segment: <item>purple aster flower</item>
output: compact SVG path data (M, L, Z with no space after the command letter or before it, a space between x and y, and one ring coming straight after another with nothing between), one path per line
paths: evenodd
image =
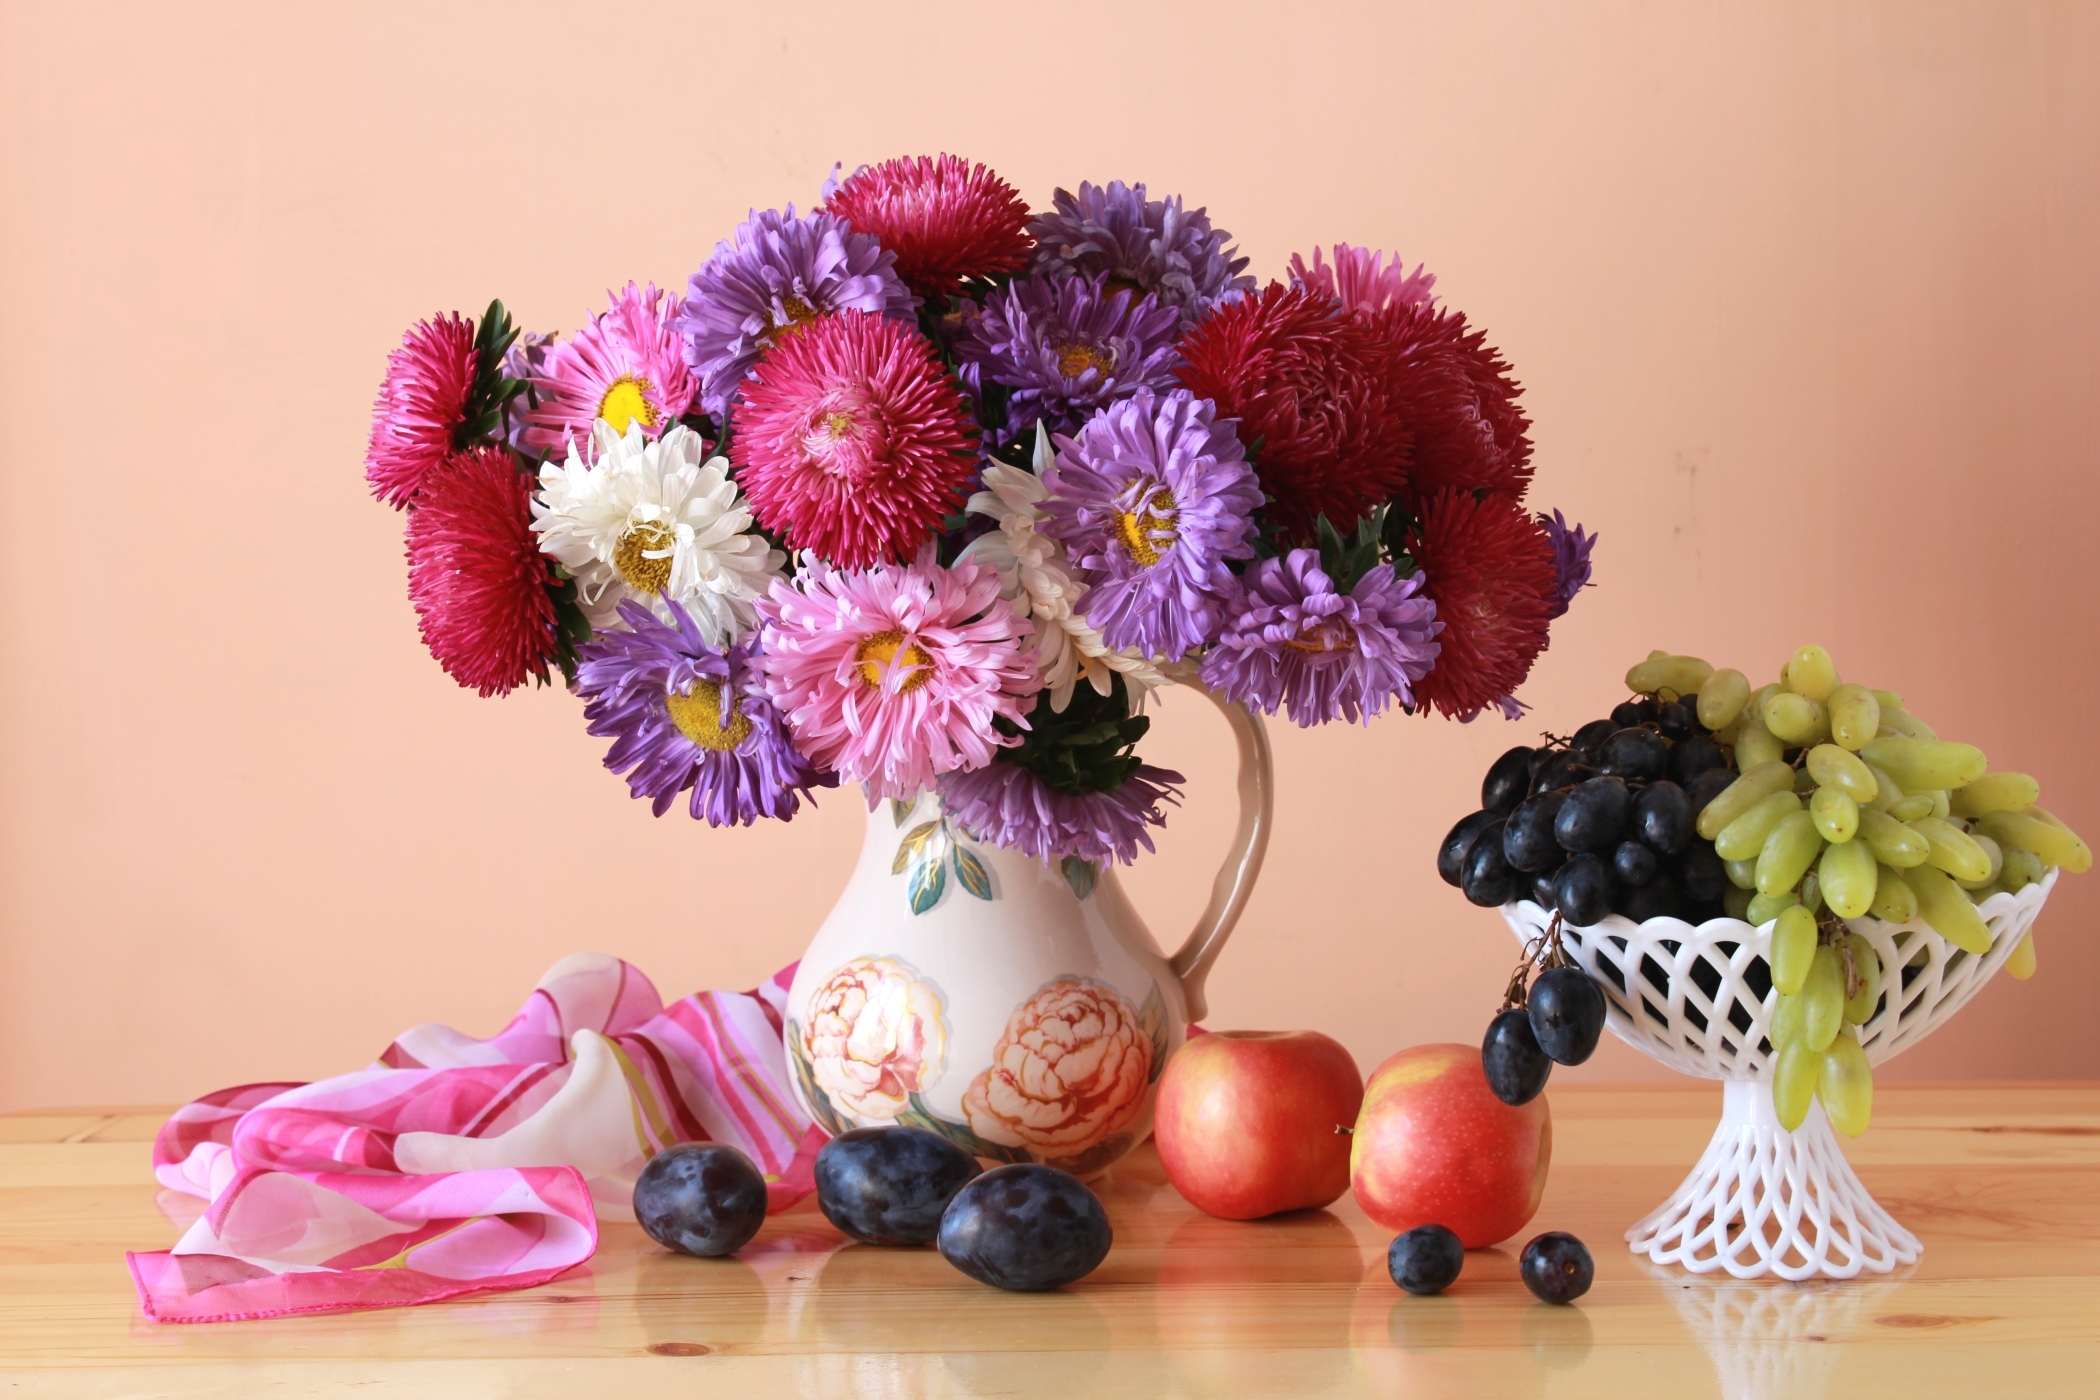
M1037 241L1031 273L1052 278L1107 276L1110 286L1125 286L1158 295L1161 301L1178 308L1183 326L1190 326L1215 304L1254 291L1255 279L1241 274L1249 261L1228 245L1230 234L1212 228L1205 209L1185 212L1180 197L1148 202L1145 185L1114 181L1104 188L1083 182L1076 196L1062 189L1055 191L1053 210L1036 216L1027 230Z
M1077 606L1112 649L1135 648L1144 658L1174 660L1209 640L1222 616L1222 594L1234 585L1225 561L1253 556L1253 511L1263 502L1257 479L1230 424L1216 421L1211 403L1180 389L1161 395L1142 387L1089 419L1074 437L1055 438L1059 458L1044 470L1046 520L1038 528L1063 542L1079 582L1087 586Z
M702 379L701 405L709 414L722 414L742 379L777 336L821 315L849 309L909 318L919 304L893 271L894 257L871 236L853 232L848 223L821 211L797 218L792 204L785 210L753 211L729 241L719 242L712 257L691 277L687 296L671 324L686 337L685 358Z
M815 770L794 747L766 691L750 640L719 651L707 646L698 625L676 602L669 604L675 626L660 621L644 603L630 598L619 606L625 627L606 629L580 648L575 691L585 698L589 734L615 738L604 764L613 772L624 772L634 797L653 799L653 812L661 817L684 789L691 788L690 814L715 826L750 824L760 815L786 820L798 811L803 790L836 785L836 776Z
M1537 518L1550 541L1558 574L1554 600L1548 614L1548 619L1557 618L1567 612L1573 597L1581 589L1590 585L1592 569L1590 556L1598 535L1585 533L1580 525L1569 526L1557 507L1550 517L1540 514Z
M1017 763L996 760L978 769L946 773L940 780L941 799L965 830L977 838L1052 864L1072 856L1099 864L1114 859L1127 864L1135 860L1138 849L1154 850L1147 828L1165 826L1161 802L1178 804L1182 774L1150 765L1141 766L1112 791L1075 794L1059 792Z
M1071 431L1093 410L1144 387L1164 392L1177 386L1179 313L1153 296L1106 288L1105 277L1019 280L991 293L980 313L967 321L957 348L961 356L992 380L1012 388L1008 426L998 437L999 445L1016 440L1039 421L1054 431Z
M1442 629L1432 599L1420 594L1421 576L1397 578L1389 562L1369 568L1347 594L1337 593L1315 550L1302 548L1252 566L1233 599L1225 628L1203 661L1202 678L1216 693L1273 715L1281 706L1301 728L1342 718L1363 724L1393 703L1414 704L1413 685L1432 668L1441 649L1434 639Z

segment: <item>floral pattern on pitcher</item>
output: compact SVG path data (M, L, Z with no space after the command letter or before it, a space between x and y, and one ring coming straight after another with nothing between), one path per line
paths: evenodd
M907 876L907 894L913 914L922 914L935 907L945 892L948 868L952 864L958 885L976 898L989 902L996 898L990 870L978 851L963 840L944 808L936 818L913 827L900 841L890 873ZM894 823L901 826L914 808L914 804L892 799L890 806Z
M945 1065L947 1037L942 993L903 961L893 957L857 957L834 971L809 998L806 1027L790 1024L787 1040L813 1105L821 1097L832 1120L822 1124L833 1134L851 1125L846 1118L889 1122L905 1112L914 1095L937 1082Z
M1013 1012L993 1052L992 1065L975 1078L964 1096L964 1110L972 1132L987 1141L1027 1151L1039 1160L1055 1162L1080 1156L1111 1138L1134 1119L1142 1108L1159 1054L1142 1014L1111 986L1067 976L1051 982Z

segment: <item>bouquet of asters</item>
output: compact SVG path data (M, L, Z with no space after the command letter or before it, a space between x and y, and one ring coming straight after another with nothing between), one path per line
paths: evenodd
M498 302L477 321L453 313L415 324L389 359L365 462L373 493L406 513L410 591L429 650L456 681L489 696L561 673L635 796L719 825L792 817L813 789L855 781L873 802L934 788L973 836L1052 862L1133 860L1182 780L1138 757L1148 690L1188 682L1300 726L1406 712L1521 714L1513 695L1588 573L1592 535L1526 507L1532 450L1510 367L1461 314L1438 305L1430 274L1349 244L1291 258L1285 279L1260 286L1207 212L1120 182L1061 190L1037 213L986 167L944 154L833 172L812 212L754 211L691 277L682 297L630 283L572 336L519 335Z

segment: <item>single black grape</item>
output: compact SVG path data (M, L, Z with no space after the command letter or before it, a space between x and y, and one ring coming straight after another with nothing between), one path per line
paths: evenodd
M1596 774L1596 766L1591 756L1574 750L1567 750L1558 754L1541 769L1533 782L1532 793L1568 788Z
M939 1252L948 1262L979 1282L1014 1291L1042 1291L1073 1282L1093 1271L1109 1253L1113 1234L1102 1203L1078 1178L1057 1168L1031 1163L1012 1163L988 1170L958 1191L942 1217L938 1238Z
M1463 818L1452 828L1439 847L1437 865L1440 876L1453 887L1460 886L1465 858L1481 831L1499 819L1499 814L1488 811L1478 811Z
M1685 918L1690 914L1690 903L1685 894L1679 877L1673 869L1663 866L1646 885L1635 887L1622 887L1614 903L1614 911L1635 922L1664 917Z
M635 1216L647 1234L661 1246L691 1255L714 1258L731 1254L753 1239L765 1219L767 1204L766 1181L748 1157L736 1147L720 1143L684 1143L667 1148L653 1155L638 1177L631 1199Z
M1622 726L1609 719L1603 719L1585 724L1576 731L1570 742L1570 748L1594 757L1602 747L1605 741Z
M1589 1290L1594 1276L1594 1263L1588 1250L1578 1238L1565 1232L1554 1231L1541 1234L1526 1244L1520 1257L1520 1273L1527 1288L1542 1301L1554 1304L1570 1304Z
M1669 761L1669 745L1662 735L1649 728L1630 728L1617 731L1605 743L1599 754L1599 773L1608 776L1616 776L1637 782L1646 782L1661 778L1667 773Z
M1677 872L1687 898L1696 905L1721 901L1730 885L1723 862L1708 841L1694 840L1677 857Z
M1681 700L1676 700L1658 704L1657 723L1663 736L1673 742L1687 739L1697 732L1697 720L1694 706Z
M820 1151L813 1170L818 1204L823 1215L841 1231L862 1242L878 1245L924 1246L937 1238L943 1213L953 1195L983 1170L973 1156L941 1136L919 1128L893 1125L849 1130L830 1140Z
M1534 780L1545 765L1565 750L1548 745L1544 745L1532 750L1532 755L1527 766L1530 778Z
M1527 794L1530 779L1533 750L1527 746L1519 746L1508 750L1491 765L1483 784L1481 805L1483 809L1506 813Z
M1610 868L1601 856L1591 853L1573 855L1555 876L1555 907L1569 923L1579 926L1593 926L1609 914L1616 891L1616 884Z
M1469 901L1485 907L1494 907L1509 902L1523 886L1519 875L1510 868L1505 858L1503 838L1504 822L1498 819L1483 830L1468 853L1459 886Z
M1393 1281L1407 1293L1420 1296L1439 1293L1456 1281L1463 1267L1464 1247L1457 1234L1443 1225L1426 1224L1405 1232L1393 1240L1388 1250L1388 1268Z
M1579 967L1565 966L1548 969L1535 980L1530 990L1528 1008L1529 1025L1541 1050L1557 1063L1577 1066L1593 1055L1606 1024L1606 1003L1603 993L1589 974Z
M1543 1091L1554 1061L1540 1048L1526 1011L1521 1008L1511 1008L1498 1013L1491 1021L1482 1044L1482 1067L1492 1092L1505 1103L1519 1105L1528 1102Z
M1668 776L1680 785L1687 785L1700 774L1715 769L1727 769L1727 755L1709 738L1702 734L1695 734L1676 743L1671 749Z
M1694 834L1693 819L1689 797L1677 783L1665 780L1650 783L1635 797L1632 816L1633 834L1650 848L1661 854L1676 854L1690 842Z
M1618 777L1596 777L1583 782L1574 788L1557 814L1554 829L1556 841L1569 852L1610 852L1624 838L1632 801L1631 793L1626 783Z
M1610 719L1619 728L1635 727L1642 724L1655 722L1658 718L1658 706L1652 698L1642 698L1621 703L1610 712Z
M1505 859L1514 869L1531 873L1556 869L1566 855L1554 837L1554 821L1567 796L1559 791L1549 791L1529 798L1518 805L1508 818L1503 837Z
M1690 804L1691 815L1695 819L1704 808L1730 786L1738 775L1734 772L1725 768L1708 770L1699 774L1688 783L1682 784Z
M1534 876L1530 898L1543 909L1550 912L1557 907L1557 896L1555 892L1555 875L1548 872Z
M1629 840L1621 843L1614 852L1612 862L1614 874L1622 886L1643 886L1657 873L1658 858L1654 850L1641 842Z

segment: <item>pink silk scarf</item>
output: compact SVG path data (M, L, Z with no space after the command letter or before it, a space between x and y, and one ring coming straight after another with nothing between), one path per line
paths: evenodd
M751 993L701 992L665 1008L653 984L630 964L604 955L576 954L555 965L506 1029L485 1041L433 1023L402 1034L370 1068L311 1084L263 1083L222 1090L179 1109L154 1142L154 1173L164 1187L210 1203L173 1250L127 1255L146 1315L158 1321L204 1322L422 1303L483 1290L533 1287L589 1259L596 1249L599 1219L630 1221L633 1182L654 1152L681 1141L720 1140L744 1150L769 1182L769 1210L781 1210L811 1193L814 1157L824 1138L790 1097L781 1019L793 966Z

